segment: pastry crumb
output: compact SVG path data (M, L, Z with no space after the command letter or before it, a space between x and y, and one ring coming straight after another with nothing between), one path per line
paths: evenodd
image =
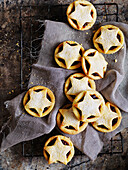
M122 46L122 49L124 49L124 46Z
M11 92L8 93L11 94Z
M115 61L116 64L118 60L117 59L113 60Z
M33 84L33 82L30 83Z
M88 34L88 32L85 33Z
M19 43L15 43L17 44L15 45L19 47Z

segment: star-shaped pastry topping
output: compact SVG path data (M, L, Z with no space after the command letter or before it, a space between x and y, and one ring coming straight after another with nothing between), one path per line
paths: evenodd
M45 146L44 149L45 150L49 153L50 157L49 160L49 164L54 163L56 163L58 161L63 162L61 163L67 164L67 159L66 154L71 150L73 146L64 145L61 140L59 136L58 136L56 140L54 145L50 146Z
M78 44L74 46L69 45L68 43L64 42L63 45L63 50L56 55L57 58L61 58L65 60L66 68L69 69L70 67L73 63L73 62L78 61L82 60L81 59L81 56L79 52L80 52L81 45Z
M72 108L68 109L59 109L59 111L63 116L64 118L62 122L61 126L69 126L69 125L73 127L77 130L79 130L79 127L80 121L76 119L76 118L73 112Z
M88 78L86 77L81 78L83 79L78 79L76 78L72 77L70 78L72 86L67 92L67 94L72 95L74 95L80 93L82 91L88 90L91 89L88 84Z
M96 120L95 125L103 125L109 129L110 130L112 130L112 120L116 118L118 118L118 114L112 111L111 112L110 106L108 106L104 105L104 107L103 112L101 117Z
M94 116L99 117L101 114L99 110L99 106L101 105L102 101L102 99L93 99L88 92L89 91L87 91L82 102L78 102L77 104L77 108L81 110L82 114L81 119L84 121L86 121L87 118L91 116Z
M87 56L87 61L89 62L90 66L89 73L87 74L92 75L94 73L98 73L101 78L105 77L104 76L104 72L106 69L108 63L106 61L102 55L102 54L97 51L96 51L94 55L95 56Z
M30 99L26 105L26 107L31 108L37 109L36 110L40 116L42 115L44 108L52 105L52 102L49 101L46 96L47 92L46 88L45 90L43 90L39 92L38 92L31 90L30 93Z
M91 15L91 9L92 9L91 5L83 6L78 3L75 3L75 11L70 14L69 17L72 19L76 20L79 27L81 29L86 22L92 22L93 20L93 19Z
M104 27L101 27L101 35L94 41L97 43L102 44L103 48L105 53L107 53L109 49L113 46L121 46L121 44L117 38L117 33L118 35L119 29L118 28L108 29Z

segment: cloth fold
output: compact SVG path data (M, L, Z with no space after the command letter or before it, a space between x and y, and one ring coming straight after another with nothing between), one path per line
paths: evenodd
M49 133L56 125L56 115L60 107L68 102L69 102L64 93L64 84L69 75L76 72L81 72L81 69L73 70L69 70L58 67L54 60L54 51L57 45L62 42L66 40L70 40L75 41L81 44L84 48L86 50L90 48L94 48L92 41L93 29L86 31L79 31L75 30L65 23L46 20L44 21L45 29L43 38L42 43L42 47L39 54L39 58L37 64L34 64L32 70L29 82L28 87L29 88L36 85L42 85L47 87L51 89L55 95L56 102L53 111L48 115L42 118L37 118L33 117L26 113L23 107L22 102L24 96L24 92L12 100L5 102L6 106L12 115L12 119L9 124L11 130L9 134L5 137L3 137L1 145L1 152L12 146L23 141L31 140L45 134ZM109 101L115 104L122 110L122 114L123 118L121 124L115 131L108 133L103 133L96 131L90 124L82 133L75 135L65 135L70 137L76 147L88 156L93 160L95 159L105 143L112 137L123 129L128 127L128 114L125 112L128 112L128 102L122 95L119 89L119 86L123 80L123 78L127 80L127 75L124 74L124 60L127 60L127 54L126 52L128 45L124 43L124 47L115 54L108 55L104 55L108 63L108 67L107 72L104 79L99 80L95 81L96 83L97 90L102 93L105 98ZM123 32L127 43L128 43L128 25L122 23L111 22L103 24L111 24L119 27ZM117 63L114 62L114 59L117 59ZM97 28L100 26L98 24Z

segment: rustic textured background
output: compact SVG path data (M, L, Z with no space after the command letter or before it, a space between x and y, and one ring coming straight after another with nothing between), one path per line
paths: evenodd
M35 4L39 5L44 3L63 4L73 2L70 0L38 0L23 0L25 1L19 0L0 0L0 128L4 122L8 121L9 115L3 104L4 101L11 99L16 96L20 93L20 34L19 15L20 15L18 6L21 3L25 5L28 4ZM70 169L70 166L68 164L67 166L60 164L56 164L58 165L53 164L49 166L43 157L26 158L22 156L22 144L19 144L0 154L0 170L10 170L17 169L21 170L23 169L27 170L32 169L32 170L41 169ZM128 168L128 129L125 129L122 133L124 141L124 151L122 154L112 155L103 155L98 157L94 162L90 161L86 156L75 156L71 162L70 165L75 166L71 169L90 169L94 170L105 169L109 170L110 169L122 169L124 170ZM90 2L96 3L115 2L119 5L119 21L123 22L128 23L128 0L94 0ZM23 68L25 75L24 79L26 79L30 72L30 67L29 56L26 55L23 59ZM23 23L24 30L24 35L29 43L29 34L28 30L29 24ZM25 16L29 15L27 9L23 9L23 15ZM38 14L40 11L32 9L32 14ZM79 164L79 166L75 165Z

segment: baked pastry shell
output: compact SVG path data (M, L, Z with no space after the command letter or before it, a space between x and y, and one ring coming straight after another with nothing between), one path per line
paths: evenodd
M73 74L69 77L68 78L65 83L64 90L66 96L69 100L69 101L73 102L74 99L72 95L68 94L67 93L69 89L68 88L71 81L70 79L71 77L82 78L86 76L82 73L76 73L74 74ZM96 90L96 86L94 80L93 80L88 77L88 81L90 85L91 89ZM75 97L79 94L78 93L73 96Z
M121 122L122 117L121 114L120 109L119 111L118 107L111 103L107 102L106 105L107 106L109 107L110 105L115 108L116 113L118 114L118 118L117 122L113 127L112 125L112 130L106 130L108 129L98 127L95 122L92 122L92 126L97 130L101 132L108 133L106 132L111 132L118 128ZM103 106L101 109L101 112L103 112Z
M60 48L63 47L63 43L66 42L68 42L70 44L76 44L80 45L80 44L74 41L65 41L61 43L56 47L54 54L54 58L57 64L61 67L67 69L66 65L62 62L60 61L59 60L56 56L59 52ZM81 67L81 61L78 62L78 63L70 67L69 69L76 69L80 67ZM80 49L82 54L81 55L81 59L82 57L82 56L85 50L84 49L82 46L82 44Z
M28 113L32 116L37 117L43 117L49 114L52 110L55 104L55 97L53 93L49 88L42 86L35 86L31 88L26 92L26 93L23 99L23 105L25 109L27 112ZM50 105L46 111L44 111L43 116L40 116L36 114L36 113L32 111L28 108L27 109L26 105L28 101L29 93L32 89L33 91L40 90L45 90L46 89L49 96L51 100L52 104L51 107Z
M67 158L67 163L70 162L74 155L74 147L72 141L70 140L71 139L65 136L59 135L55 135L57 136L53 136L48 139L45 144L44 147L48 146L49 143L53 140L58 137L62 140L66 141L68 144L67 146L72 146L72 150L71 148L70 153L68 157ZM50 165L51 163L49 161L48 155L47 154L44 148L43 150L43 154L45 158L48 162Z
M87 60L88 63L88 58L89 56L88 55L97 51L98 50L93 49L89 49L85 51L82 57L82 60L81 60L83 72L90 78L94 80L97 80L103 78L104 76L104 74L102 78L100 75L99 76L89 75L87 69L85 60ZM105 75L105 73L107 69L107 64L106 67L103 67L103 72ZM98 54L102 57L101 58L105 60L104 56L100 53ZM89 69L90 71L90 68Z
M80 126L78 131L74 129L68 129L63 126L61 120L61 114L62 113L58 112L57 117L57 124L60 130L65 133L73 135L77 134L83 131L84 131L88 124L87 122L82 122L82 125ZM66 109L71 107L71 104L68 104L64 106L63 109Z
M77 107L76 109L77 102L78 104L80 100L84 97L87 92L87 91L83 91L84 92L79 93L74 100L72 106L73 111L78 120L84 121L89 123L92 122L96 121L102 114L102 112L100 111L101 115L99 116L95 116L94 118L83 120L83 118L78 111ZM102 108L104 104L104 100L101 94L98 92L94 90L88 90L89 93L92 95L95 94L95 96L102 100L102 102L100 106L100 109L101 111L101 107Z
M117 27L113 25L105 25L105 26L101 26L95 33L93 37L93 43L95 47L99 52L106 54L112 54L120 50L122 47L124 43L124 36L122 31ZM101 30L102 27L105 27L106 29L110 28L114 28L112 29L117 28L119 29L118 33L120 37L120 40L121 46L117 46L115 49L111 50L109 50L105 53L105 51L100 48L97 42L94 41L99 37L98 34L100 34Z
M70 25L75 29L83 31L86 30L90 29L94 24L96 20L97 16L97 13L95 8L90 2L82 0L77 0L73 2L68 6L66 14L67 15L67 19ZM72 20L69 15L70 15L70 12L71 14L73 7L74 9L75 3L80 3L84 5L89 5L90 7L90 4L93 12L93 21L88 23L85 27L79 28L77 26Z

